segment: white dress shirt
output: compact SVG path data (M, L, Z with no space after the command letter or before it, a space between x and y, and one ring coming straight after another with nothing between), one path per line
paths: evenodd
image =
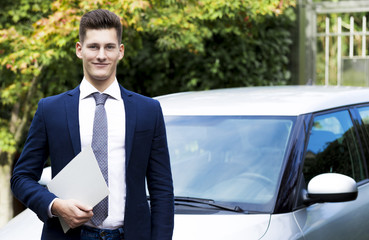
M120 88L117 79L102 93L108 94L109 96L106 101L105 108L107 116L108 128L108 182L110 194L109 195L109 212L108 216L102 224L97 228L114 229L123 226L126 194L125 167L125 114L124 103L121 94ZM82 151L86 147L91 145L93 130L93 124L96 104L95 100L91 94L99 91L84 78L80 85L79 114L79 121L81 144ZM85 224L93 227L91 221Z

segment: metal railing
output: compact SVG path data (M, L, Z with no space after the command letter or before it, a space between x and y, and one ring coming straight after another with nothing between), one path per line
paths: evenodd
M325 18L325 33L317 33L316 36L325 38L325 85L329 85L329 63L330 57L329 53L330 41L330 37L337 37L337 81L337 85L341 85L342 74L342 37L349 36L349 53L348 58L354 58L354 45L355 47L354 40L354 36L361 36L362 40L361 53L361 57L367 57L366 52L366 38L369 34L367 30L366 23L366 18L364 15L362 18L362 32L355 31L354 24L354 16L350 16L349 31L344 33L342 30L342 18L340 17L337 18L337 32L330 32L330 18L328 17Z
M354 17L350 17L349 23L344 22L340 15L345 15L347 20L347 15L352 15L357 16L366 14L356 14L359 13L365 13L369 12L369 0L349 0L333 2L331 1L315 2L312 0L298 0L299 10L299 66L298 75L300 84L316 84L316 83L330 85L330 80L334 82L337 81L337 85L342 85L342 70L344 66L342 66L343 60L352 59L364 59L369 61L369 54L367 54L367 37L369 33L367 29L366 17L361 18L362 26L355 26ZM319 61L325 65L324 72L324 79L317 80L317 58L319 52ZM318 29L318 24L322 17L327 16L325 19L325 29ZM360 35L361 39L361 54L357 50L360 46L355 45L355 36L357 39ZM324 54L317 46L318 41L322 41L322 45L325 45ZM337 67L337 73L335 73L332 67L331 72L329 67L335 60L334 67ZM344 44L348 49L348 53L341 50ZM333 57L329 55L332 51L336 51ZM360 19L355 18L356 22L360 22ZM336 27L332 29L333 21ZM337 47L337 49L333 49L334 43ZM324 56L324 60L320 57L322 53ZM357 32L354 30L362 28ZM324 71L320 67L320 71ZM368 78L368 86L369 84L369 76ZM334 15L335 19L332 18Z

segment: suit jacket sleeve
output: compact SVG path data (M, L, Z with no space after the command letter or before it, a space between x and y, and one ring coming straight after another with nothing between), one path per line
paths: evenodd
M25 145L21 155L17 162L16 162L11 180L11 188L16 198L17 198L25 205L35 212L41 220L45 222L48 218L48 206L55 197L55 195L49 192L45 187L41 186L38 182L40 178L49 153L48 150L48 143L43 111L43 99L39 103L38 108L33 119Z
M148 183L148 187L150 195L151 211L151 239L163 240L172 239L172 235L174 224L174 211L173 188L172 177L167 144L166 131L162 111L159 103L156 101L157 112L156 123L150 156L147 174Z

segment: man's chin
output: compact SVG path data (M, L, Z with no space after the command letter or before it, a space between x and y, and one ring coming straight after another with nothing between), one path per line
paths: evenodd
M94 80L93 81L101 82L99 81L103 82L101 81L107 81L109 78L109 76L103 75L95 75L90 77Z
M91 76L90 75L89 82L96 87L101 86L99 87L105 86L105 87L109 85L110 85L110 83L114 81L110 81L110 79L109 78L104 76L105 77L99 76Z

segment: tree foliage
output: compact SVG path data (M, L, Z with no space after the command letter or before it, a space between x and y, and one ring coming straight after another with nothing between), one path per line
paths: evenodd
M245 0L127 0L123 1L103 0L86 1L82 0L3 0L0 5L4 14L0 16L0 73L0 158L1 164L10 164L23 141L25 131L28 127L38 101L42 97L62 92L78 85L83 75L81 64L75 56L75 43L78 39L78 26L81 16L88 11L98 8L108 9L120 15L124 28L123 36L126 52L124 60L118 65L118 80L127 88L151 96L179 91L209 89L224 87L259 85L287 84L290 78L288 67L288 57L291 38L289 28L293 27L294 19L293 0L265 0L261 1Z

